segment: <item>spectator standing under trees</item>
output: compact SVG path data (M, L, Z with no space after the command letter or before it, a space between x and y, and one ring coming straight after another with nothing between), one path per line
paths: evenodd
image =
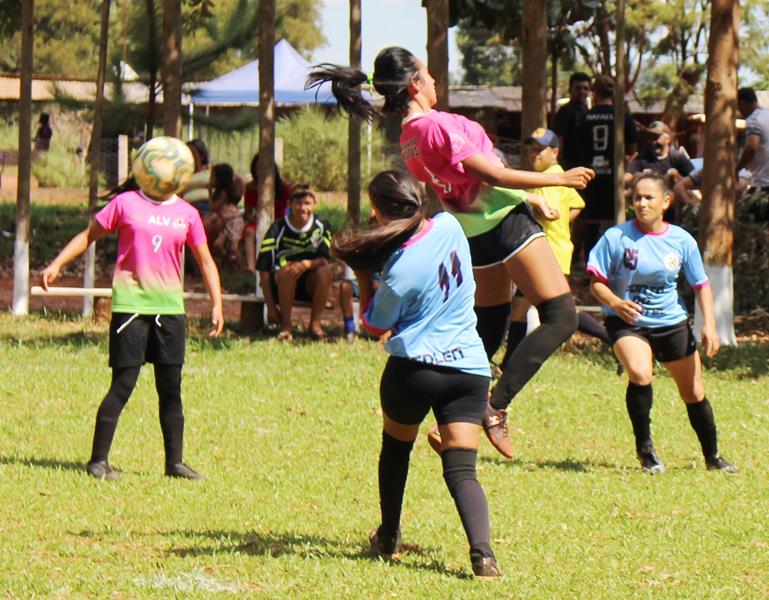
M614 209L614 109L613 105L614 81L611 77L600 74L595 77L593 84L593 106L585 115L579 130L579 137L583 142L582 164L594 170L596 176L587 186L583 193L586 206L575 223L574 241L577 261L582 253L585 259L603 231L613 224L615 218ZM635 155L638 139L638 131L631 115L626 113L625 120L625 160Z
M569 102L559 108L555 117L553 128L559 139L559 146L562 150L559 161L565 170L582 165L583 142L579 136L579 129L581 122L588 110L587 100L591 90L590 76L583 72L574 72L569 79Z
M179 195L183 197L187 202L195 206L203 216L210 211L208 187L210 178L209 171L209 152L203 140L196 138L186 143L192 153L195 164L195 169L194 173L183 190Z
M262 242L256 266L259 272L261 288L263 292L270 322L281 324L278 340L289 341L293 340L291 314L295 300L312 302L309 332L311 337L318 340L326 338L320 323L320 318L328 298L333 276L332 267L329 263L331 240L331 231L328 222L314 214L316 199L308 185L296 185L289 199L289 213L271 224Z
M235 173L233 167L225 162L212 166L209 185L210 211L203 219L207 237L214 255L222 259L232 266L239 266L241 261L240 243L243 236L244 220L238 208L244 189L244 183L241 177Z
M759 107L756 92L751 88L745 87L738 90L738 109L740 113L746 120L746 142L736 166L736 173L739 173L741 169L746 168L752 173L752 186L756 193L769 194L769 110ZM759 218L758 220L766 221L766 218Z
M34 148L35 152L47 152L50 148L50 143L52 136L52 130L50 124L50 115L44 112L40 114L39 120L39 124L34 141Z

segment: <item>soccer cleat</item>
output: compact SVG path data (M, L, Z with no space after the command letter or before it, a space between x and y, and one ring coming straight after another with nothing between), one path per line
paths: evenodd
M427 438L428 442L431 447L436 453L440 455L442 451L442 441L440 432L437 425L433 425L427 432Z
M117 481L119 478L119 474L112 469L106 460L103 461L89 462L86 467L87 474L98 479L104 479L112 481Z
M486 414L482 421L483 429L492 445L503 455L507 458L513 458L514 452L508 435L507 416L507 411L504 409L496 409L488 403Z
M501 568L498 562L493 557L480 557L472 559L472 568L474 576L477 579L487 581L495 580L502 576Z
M384 536L381 534L379 528L371 532L369 538L371 551L379 557L386 560L397 559L402 552L403 547L401 537L400 530L396 531L395 537Z
M658 458L654 449L653 446L647 446L637 450L637 456L643 470L652 474L660 474L665 472L665 467Z
M165 476L193 480L202 480L204 477L200 474L185 464L180 462L181 463L169 464L166 465Z
M736 473L738 470L735 465L730 463L721 457L719 456L715 456L717 457L706 460L706 467L708 471L721 471L729 473Z

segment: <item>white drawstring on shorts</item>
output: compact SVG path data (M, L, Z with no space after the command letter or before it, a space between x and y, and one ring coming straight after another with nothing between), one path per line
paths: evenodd
M131 317L124 322L116 331L116 334L120 334L124 329L139 316L139 313L134 313Z

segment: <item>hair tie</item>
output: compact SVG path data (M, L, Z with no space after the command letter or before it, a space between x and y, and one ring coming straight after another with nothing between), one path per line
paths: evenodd
M372 73L366 75L368 84L371 87L373 87L374 81L374 74Z

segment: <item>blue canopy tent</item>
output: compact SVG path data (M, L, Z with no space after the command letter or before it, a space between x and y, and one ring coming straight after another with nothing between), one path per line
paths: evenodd
M316 89L304 90L305 83L313 65L301 56L287 40L281 39L274 47L274 87L275 101L277 105L324 104L336 104L329 82ZM208 82L199 85L190 93L190 103L200 105L259 105L259 73L257 60Z

